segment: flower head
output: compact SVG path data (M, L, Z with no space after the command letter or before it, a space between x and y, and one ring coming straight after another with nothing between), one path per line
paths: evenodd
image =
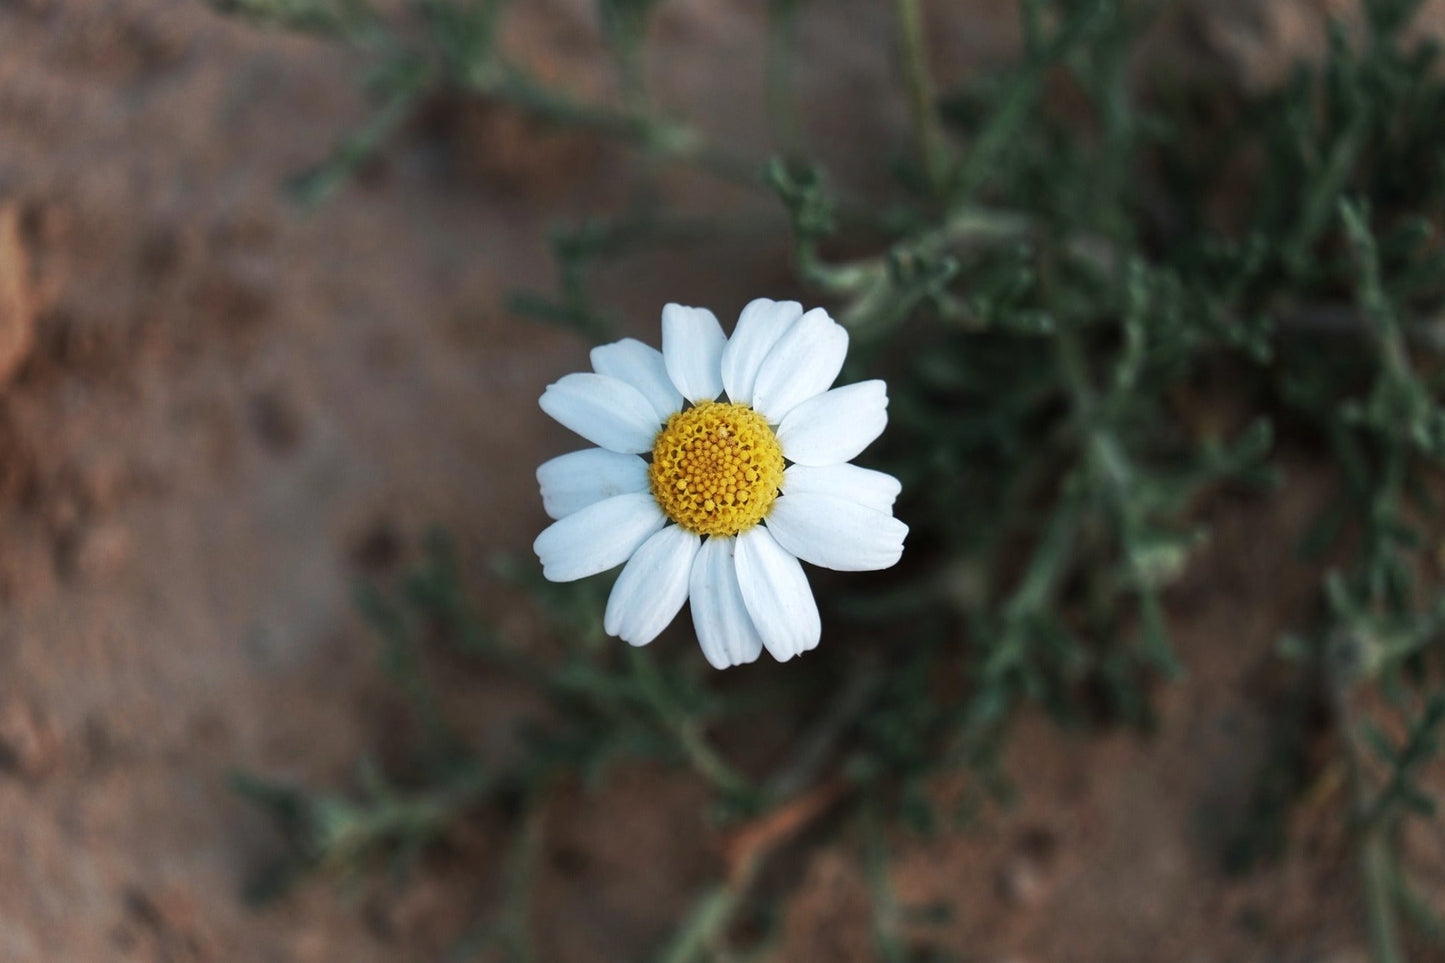
M900 484L890 475L849 464L886 427L887 387L876 380L831 389L845 358L849 336L822 308L804 312L798 303L757 299L745 307L730 339L710 310L668 304L664 310L662 352L631 338L598 347L590 353L594 372L567 375L547 388L539 401L544 412L597 446L561 456L540 465L537 475L546 512L555 520L533 543L547 579L570 582L626 563L611 593L604 618L606 631L640 647L655 639L689 599L698 640L708 661L718 669L755 660L765 646L780 661L816 647L822 631L818 610L799 560L844 572L890 568L900 557L908 527L891 515Z

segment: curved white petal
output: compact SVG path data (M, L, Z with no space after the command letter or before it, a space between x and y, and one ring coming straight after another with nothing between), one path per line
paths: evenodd
M848 347L848 333L820 307L805 313L781 335L759 368L753 390L752 406L766 417L770 424L777 424L797 404L828 389L841 371Z
M651 535L632 556L622 570L610 594L604 617L604 627L607 632L635 646L647 645L672 621L687 599L693 562L701 542L701 537L677 525L670 525Z
M850 464L839 464L820 467L795 464L785 470L781 490L784 495L801 494L819 494L839 497L883 513L891 513L893 504L901 491L901 485L895 477L886 473Z
M662 316L663 336L663 352L667 371L673 383L683 396L695 403L715 399L722 393L721 357L726 341L726 337L715 315L707 309L668 304L664 307Z
M800 403L789 412L778 426L777 437L787 460L810 466L837 465L851 460L880 435L886 426L888 400L885 383L879 379L832 389Z
M596 373L616 378L636 388L653 406L660 422L682 408L683 398L670 380L662 352L636 339L629 338L593 348L589 356Z
M778 661L785 661L817 646L821 635L821 619L807 579L796 557L784 550L764 526L758 525L737 536L735 554L736 571L740 590L746 609L766 648Z
M565 376L545 390L539 401L541 409L564 426L599 446L612 451L635 454L651 451L661 425L652 404L635 388L616 378L594 373L573 373Z
M619 453L599 448L591 448L558 456L538 466L536 474L546 513L553 519L561 519L589 505L617 495L649 491L648 463L636 455Z
M732 335L724 348L721 358L721 373L723 386L731 403L751 404L755 382L761 365L778 340L802 314L802 307L798 302L790 301L779 302L759 297L744 307Z
M572 581L605 571L624 562L655 532L665 524L666 517L648 492L621 495L595 503L551 524L535 539L533 548L542 564L545 578L557 582Z
M693 621L700 646L709 664L718 669L756 661L764 644L747 611L740 589L734 561L736 538L714 535L703 544L692 566L689 595Z
M773 504L766 521L767 527L780 546L800 559L821 567L842 571L866 571L890 568L901 556L909 526L890 515L832 495L814 494L783 495Z

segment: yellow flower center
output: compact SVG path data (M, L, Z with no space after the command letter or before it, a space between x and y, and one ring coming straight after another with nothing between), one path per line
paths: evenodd
M657 436L650 471L651 492L667 515L684 528L702 535L733 535L752 527L764 518L778 494L784 470L784 457L776 436L763 417L746 405L707 401L672 415Z

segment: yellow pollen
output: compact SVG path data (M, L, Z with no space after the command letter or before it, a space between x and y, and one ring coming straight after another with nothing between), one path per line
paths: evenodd
M762 416L746 405L707 401L671 416L656 438L650 470L651 492L667 515L684 528L702 535L733 535L751 528L764 518L776 498L784 470L784 458L775 434Z

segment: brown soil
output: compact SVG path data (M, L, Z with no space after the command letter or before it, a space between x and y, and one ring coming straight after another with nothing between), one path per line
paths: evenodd
M224 20L193 0L15 0L0 3L0 689L0 961L434 961L499 898L504 829L482 823L455 840L455 852L380 899L322 880L261 911L242 903L241 884L282 846L271 826L226 787L236 768L316 786L344 786L388 722L371 640L349 601L352 579L411 551L415 535L436 523L457 535L471 572L498 550L524 554L543 520L531 469L569 443L534 405L541 386L584 362L584 343L506 314L506 291L553 284L545 231L557 219L621 208L636 180L626 154L584 138L549 136L498 110L439 105L442 122L417 124L337 200L310 214L286 202L278 187L363 115L360 55ZM1231 495L1209 510L1217 537L1173 602L1189 679L1163 691L1156 735L1085 737L1027 720L1010 754L1021 802L935 840L896 836L894 883L905 906L951 900L955 915L916 934L986 961L1363 961L1355 873L1327 792L1291 824L1290 857L1243 880L1224 876L1220 842L1247 807L1273 707L1264 665L1276 637L1309 615L1315 582L1307 572L1279 585L1308 504ZM687 775L641 767L550 806L535 921L540 961L632 960L653 948L724 864L703 816L704 789ZM813 143L845 177L864 185L882 180L881 160L849 145L902 129L885 4L848 0L811 7L800 31L803 105ZM758 6L681 0L666 6L650 68L671 104L748 150L764 150ZM785 251L744 238L636 262L606 292L652 340L659 304L675 299L711 305L727 317L754 294L788 285ZM778 961L873 960L857 840L848 836L798 852ZM582 0L549 0L520 11L511 41L558 81L605 96L610 76ZM952 80L1006 58L1015 40L1012 4L935 4L937 56ZM1278 32L1325 5L1301 3L1252 21L1238 2L1204 14L1202 58L1279 58ZM498 682L466 679L469 731L500 748L525 702ZM677 174L665 186L701 211L739 204L729 193ZM520 638L535 630L525 602L489 589L489 611Z

